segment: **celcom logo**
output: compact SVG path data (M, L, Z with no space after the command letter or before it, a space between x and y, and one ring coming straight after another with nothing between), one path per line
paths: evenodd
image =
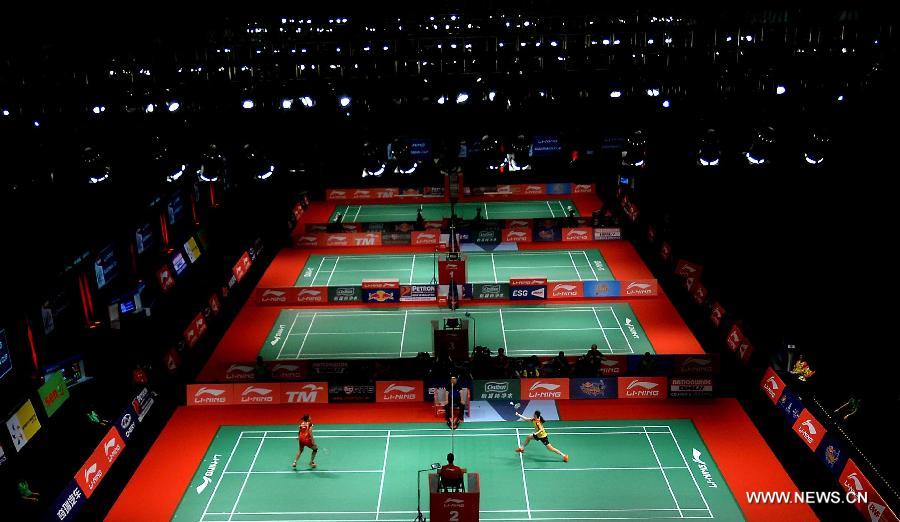
M205 404L226 403L228 399L222 395L226 394L224 389L212 388L203 386L197 390L194 395L194 404Z
M565 284L557 284L553 286L551 295L554 297L576 297L578 294L577 285Z
M285 291L281 291L272 289L266 289L261 296L260 301L264 303L281 303L286 302L287 299Z
M701 474L706 481L709 488L717 488L718 486L712 476L710 472L707 464L701 459L702 453L695 448L693 448L692 455L692 461L697 464Z
M289 403L313 403L317 402L318 394L319 392L325 389L321 386L312 383L302 386L301 390L293 391L288 391L286 394Z
M214 474L218 464L221 457L219 454L215 454L211 462L208 466L202 478L203 482L195 488L198 495L203 493L203 492L211 482L211 478Z
M272 389L251 386L247 386L243 391L241 395L241 402L246 403L262 403L273 402Z
M560 399L563 392L559 391L560 385L538 381L536 381L529 387L529 399Z
M639 379L634 379L626 386L626 397L635 398L653 398L660 397L660 391L658 390L659 384L653 382L643 381Z
M84 471L84 482L88 485L88 489L93 490L102 477L104 473L98 467L98 463L94 463Z
M630 318L626 318L625 321L625 325L628 329L631 335L634 339L638 339L640 338L638 334L635 326L631 320Z
M632 282L626 286L626 295L653 295L653 285L646 283L636 282Z
M510 386L508 382L487 382L485 385L485 391L490 392L495 392L504 393L509 391L509 386Z

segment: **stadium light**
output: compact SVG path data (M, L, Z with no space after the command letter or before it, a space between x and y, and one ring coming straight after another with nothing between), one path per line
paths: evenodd
M186 164L181 164L178 170L175 171L171 174L167 175L166 180L167 182L172 183L176 182L182 177L185 172L186 168Z
M242 103L242 108L246 110L250 110L254 108L255 104L253 100L249 99L245 99Z
M291 109L293 104L293 100L288 98L286 98L282 100L281 105L282 109L286 110L290 110Z
M445 102L445 98L446 97L442 96L438 98L437 102L439 105L443 105Z
M33 126L37 128L41 127L39 126L41 125L39 120L33 120Z
M97 105L92 108L92 110L93 114L98 115L104 112L105 112L105 106L101 105Z
M782 95L786 93L786 89L784 86L780 85L779 84L776 88L776 94L778 95Z
M622 93L621 92L617 90L614 90L609 93L610 98L617 98L621 97Z
M273 165L269 165L269 168L261 173L256 175L256 179L263 181L268 179L273 175L275 170L275 166Z
M664 100L662 103L662 107L665 108L669 108L670 106L670 101L668 100Z
M810 153L804 153L804 158L807 164L816 165L820 164L824 161L824 157L821 157L815 158L810 155Z
M177 101L172 101L167 104L168 111L172 113L173 113L177 112L180 108L180 103Z
M496 94L495 91L491 91L488 93L488 97L489 101L493 102L495 98Z
M551 41L550 43L551 47L557 47L558 45L559 44L555 41Z
M750 152L745 152L745 157L750 164L753 165L761 165L765 163L766 162L765 158L757 158L753 156Z
M462 104L466 102L467 101L469 97L467 93L463 92L462 92L460 93L459 93L456 99L456 103L458 104Z
M314 105L314 101L311 97L307 96L303 96L305 97L300 98L301 103L304 107L308 108L312 108Z
M646 90L647 95L651 97L655 97L659 96L660 92L659 89L653 88Z
M8 109L4 109L2 110L2 114L5 118L6 117L10 116L10 112Z
M155 109L155 107L153 103L150 103L146 105L144 109L145 113L153 113Z
M351 99L347 96L342 96L339 101L340 102L340 106L345 108L350 105L351 101Z

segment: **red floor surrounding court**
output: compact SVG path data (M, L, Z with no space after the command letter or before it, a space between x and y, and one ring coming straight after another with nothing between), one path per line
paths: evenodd
M302 413L308 412L321 424L383 422L385 415L394 422L436 422L432 407L424 404L379 404L376 408L371 405L302 405L198 407L182 407L178 409L126 487L107 517L110 522L150 522L170 519L216 431L220 425L293 424ZM564 420L649 419L689 418L693 420L748 520L755 521L804 521L817 519L806 505L750 505L743 494L748 491L796 491L795 486L736 401L730 398L708 401L671 401L657 402L626 400L592 401L558 401L560 416Z

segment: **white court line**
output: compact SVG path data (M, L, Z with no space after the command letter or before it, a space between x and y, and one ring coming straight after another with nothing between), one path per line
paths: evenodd
M483 205L485 213L485 219L489 219L488 212L487 202L484 202Z
M679 452L682 457L685 466L688 466L688 470L692 478L696 488L701 497L707 510L712 516L712 512L698 483L694 475L693 471L688 464L681 447L680 444L672 431L671 426L668 426L668 430L674 441Z
M381 470L283 470L281 471L253 471L248 473L255 474L290 474L313 473L352 473L356 474L363 473L381 473ZM249 472L241 471L227 471L226 474L244 474ZM281 439L287 437L265 437L268 439ZM260 438L258 437L246 437L249 438ZM208 513L211 514L219 514L217 513ZM370 437L375 439L375 436ZM334 437L326 437L329 438L336 438Z
M634 351L627 334L622 327L621 323L614 309L611 310L622 333L629 347L629 351L630 350L632 354Z
M293 321L288 331L287 335L284 336L284 340L282 346L279 350L278 355L277 353L276 358L280 358L282 354L291 333L297 321L301 314L298 312L295 316Z
M572 265L569 264L565 265L551 265L529 266L505 266L501 265L500 268L503 269L530 269L537 270L547 268L572 268Z
M605 311L610 311L613 309L607 306L587 307L576 307L554 306L551 308L521 308L507 309L505 313L543 313L566 312L590 312L594 310ZM403 315L404 312L396 311L385 311L385 312L370 310L371 311L353 312L321 311L314 312L320 316L325 317L347 317L384 316ZM411 309L407 311L411 315L447 315L433 309ZM483 310L468 310L472 314L494 314L498 313L498 309ZM300 311L298 315L303 315L308 316L313 314L312 310Z
M499 315L500 319L502 336L503 336L504 349L508 349L508 346L506 334L506 330L504 324L503 313L502 308L498 308Z
M562 201L563 200L556 200L561 210L563 216L568 216L568 213L565 207L563 206Z
M344 335L355 334L353 335L364 334L368 335L377 334L403 334L403 331L348 331L346 332L309 332L305 335Z
M659 465L654 467L599 467L577 468L526 468L526 471L595 471L618 470L660 470ZM683 466L670 467L668 466L663 469L689 469ZM676 507L671 510L677 509Z
M595 308L593 311L596 320L601 329L602 334L603 332L604 339L606 343L608 348L613 351L613 349L611 345L605 332L606 328L603 327L596 310Z
M575 331L598 330L602 330L605 328L599 327L586 327L584 328L537 328L515 329L509 329L505 331L510 332L525 332L532 331L536 332L545 331ZM614 330L618 330L617 328L611 328Z
M356 222L359 216L360 211L362 207L362 205L358 205L358 206L353 222Z
M572 266L575 270L579 281L583 281L583 280L578 269L571 252L567 252L570 259Z
M404 312L404 317L403 328L401 334L400 346L399 357L403 358L402 357L403 353L403 346L405 338L405 333L407 325L408 316L408 312Z
M297 356L298 358L301 354L303 349L308 338L313 324L317 316L318 315L314 313L310 322L307 330L301 343Z
M364 428L322 429L316 428L316 433L336 433L340 432L361 433L383 433L386 434L390 430L392 434L410 432L447 432L447 428L436 428L378 429ZM664 430L660 432L651 431L650 433L669 433L671 427L668 425L630 425L602 426L597 425L593 426L568 426L563 429L570 430L585 430L598 429L609 430L629 428L637 428L642 430L649 428ZM460 428L455 432L506 431L512 431L524 429L513 427L495 427L475 428L471 427L469 428ZM296 428L291 430L242 430L241 433L257 433L261 434L266 433L288 433L296 436L297 432ZM635 432L643 435L643 431Z
M342 256L337 256L336 258L330 274L325 286L330 286L331 281L335 272L336 268L340 261L341 257Z
M659 458L649 433L645 433L647 440L650 445L651 449L658 464L658 468L659 468L663 476L679 514L679 515L683 517L683 513L679 504L678 500L673 491L666 473Z
M524 492L526 504L526 509L528 514L528 518L531 519L532 515L530 505L530 501L528 493L526 474L524 464L523 452L519 453ZM521 442L519 430L517 427L515 430L515 436L517 440L517 448Z
M417 256L413 254L412 259L412 261L410 270L409 283L411 286L413 283L413 278L415 266L415 264Z
M325 259L325 256L322 256L322 257L315 273L310 283L310 286L315 286L315 281L321 269L323 263Z
M241 487L230 512L228 520L231 521L234 516L236 508L242 495L259 454L266 438L267 433L264 433L252 460Z
M594 276L595 280L599 280L598 276L595 270L594 271L594 266L592 262L588 256L587 255L586 251L582 250L581 252L584 256Z
M232 459L239 444L243 437L244 432L242 431L235 442L223 469L223 474L219 478L216 483L201 516L201 520L208 514L208 510L211 503L216 494L218 488L224 476L224 472L228 467Z
M490 253L490 256L491 260L494 279L494 283L498 283L499 281L497 277L496 267L494 255L493 253Z
M391 436L391 430L388 430L387 435L385 448L384 455L381 480L379 489L378 500L376 510L376 515L375 520L377 521L380 516L380 511L382 500L383 489L385 476L387 459Z

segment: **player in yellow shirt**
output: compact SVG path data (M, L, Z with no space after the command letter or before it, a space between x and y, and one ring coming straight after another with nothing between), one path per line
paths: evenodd
M546 431L544 427L544 420L539 411L535 410L534 417L527 417L516 412L516 415L522 419L532 422L534 427L534 432L530 436L526 438L523 445L516 448L516 452L523 453L529 442L533 439L542 442L548 450L561 456L564 462L569 462L569 457L558 449L551 445Z

